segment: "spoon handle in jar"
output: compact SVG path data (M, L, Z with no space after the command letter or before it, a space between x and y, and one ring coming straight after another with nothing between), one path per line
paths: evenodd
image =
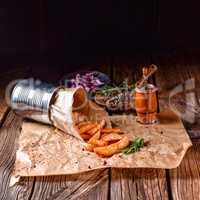
M140 88L148 83L147 82L147 81L150 76L157 71L157 66L153 64L148 67L144 67L142 71L143 71L143 75L142 79L138 82L136 84L137 87Z

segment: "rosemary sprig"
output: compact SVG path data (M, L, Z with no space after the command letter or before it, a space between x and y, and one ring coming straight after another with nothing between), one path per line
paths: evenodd
M110 85L106 85L102 86L100 89L99 87L99 91L101 91L104 95L108 95L111 91L112 93L112 91L114 87Z
M125 149L124 148L123 153L127 155L131 153L138 152L140 149L144 144L144 139L142 138L136 138L136 139L130 142L129 146Z

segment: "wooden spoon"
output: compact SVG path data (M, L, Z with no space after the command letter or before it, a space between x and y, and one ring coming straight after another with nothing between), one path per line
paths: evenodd
M146 67L143 67L142 72L143 72L143 76L142 79L137 82L136 85L137 88L141 88L145 86L146 84L147 86L147 82L150 76L152 76L152 74L156 72L158 68L157 67L157 66L153 64L148 67L144 66Z

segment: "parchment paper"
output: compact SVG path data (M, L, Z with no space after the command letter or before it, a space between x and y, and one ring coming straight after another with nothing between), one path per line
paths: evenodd
M84 150L84 142L72 136L66 134L50 126L32 122L24 122L19 140L19 146L17 152L15 167L13 173L16 176L42 176L47 175L70 174L78 173L100 168L112 167L119 168L168 168L168 169L177 167L180 163L187 150L192 144L184 128L182 123L176 115L172 111L168 110L159 114L160 124L148 126L144 126L137 123L134 115L119 115L110 117L111 120L114 126L120 127L131 140L137 137L143 137L145 141L145 146L138 152L129 155L125 155L121 153L116 154L108 158L102 158L96 155L95 153ZM104 111L101 116L105 119L106 116ZM93 117L95 118L94 112L91 112Z

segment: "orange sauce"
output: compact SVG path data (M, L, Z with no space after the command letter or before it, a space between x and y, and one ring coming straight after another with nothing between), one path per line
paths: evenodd
M136 112L137 112L137 121L143 124L151 124L157 122L157 98L156 94L157 88L154 86L150 84L148 84L146 88L144 88L140 89L136 88L135 93L134 103Z

